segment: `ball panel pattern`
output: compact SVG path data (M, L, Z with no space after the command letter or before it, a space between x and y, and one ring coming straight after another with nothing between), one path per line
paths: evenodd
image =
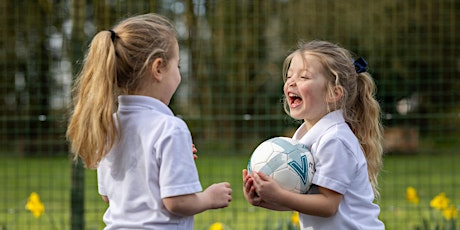
M306 193L310 187L313 175L315 170L314 165L314 159L308 148L304 145L291 138L283 137L275 137L261 143L253 152L248 162L248 170L250 174L254 171L261 172L271 177L284 188L299 193Z

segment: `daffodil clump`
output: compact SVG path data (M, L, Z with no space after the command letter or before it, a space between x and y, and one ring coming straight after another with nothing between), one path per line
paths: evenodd
M421 226L416 226L415 229L420 229L429 230L433 229L440 230L456 230L456 221L458 217L458 210L456 206L452 204L450 199L446 197L445 193L443 192L437 195L431 200L429 204L429 208L430 214L429 219L422 217L422 222ZM410 203L418 207L419 211L421 215L421 210L419 204L420 200L417 191L414 187L406 187L406 200Z
M289 224L288 225L288 229L291 230L295 230L300 228L299 215L299 213L297 212L293 212L291 216L291 220Z
M38 194L34 192L32 192L29 197L25 207L28 210L32 213L34 217L38 218L44 213L45 209L44 205L42 203Z
M209 228L209 230L231 230L229 226L226 225L221 222L215 222L211 224Z

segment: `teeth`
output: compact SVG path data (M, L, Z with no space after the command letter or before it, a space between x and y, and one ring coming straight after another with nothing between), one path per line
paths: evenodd
M289 93L288 96L291 97L301 97L299 95L291 93Z

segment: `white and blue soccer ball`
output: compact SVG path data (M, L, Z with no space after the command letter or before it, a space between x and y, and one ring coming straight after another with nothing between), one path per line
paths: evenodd
M248 163L248 170L250 174L254 171L263 173L271 177L283 188L294 192L303 194L307 192L311 186L313 176L315 172L315 165L313 156L308 147L291 138L285 137L275 137L262 142L253 152Z

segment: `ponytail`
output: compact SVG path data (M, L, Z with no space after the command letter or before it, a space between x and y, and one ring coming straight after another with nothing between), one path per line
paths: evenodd
M382 146L383 136L383 128L381 124L381 111L379 103L375 99L376 88L373 79L368 72L358 73L357 82L357 96L354 104L351 110L354 113L349 113L351 119L348 119L348 123L360 142L367 161L369 178L371 183L377 200L379 199L378 184L378 175L382 167L382 158L383 150Z
M73 155L75 160L80 157L87 168L96 168L101 158L107 154L114 142L117 132L113 114L116 110L116 90L117 86L116 67L116 55L113 43L111 37L111 32L107 31L103 31L96 34L91 43L87 54L85 58L83 67L76 79L73 89L73 97L74 109L67 130L67 137L71 142L71 151L78 154Z

